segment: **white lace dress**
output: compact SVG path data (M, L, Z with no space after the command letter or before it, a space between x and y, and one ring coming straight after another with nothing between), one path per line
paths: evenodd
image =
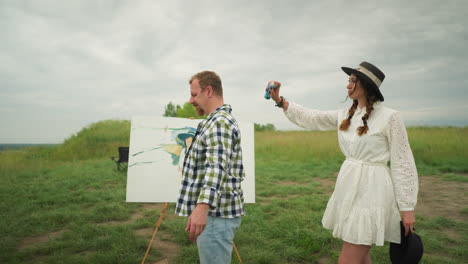
M333 230L333 236L353 244L374 245L382 246L385 241L400 243L400 216L399 211L413 211L416 205L418 189L418 176L413 156L409 144L405 126L398 112L384 106L380 103L376 103L368 121L369 131L360 137L356 131L357 127L362 126L362 117L366 112L365 108L356 110L347 131L340 131L338 127L343 119L347 118L348 109L332 111L320 111L305 108L290 101L288 109L285 114L288 119L301 127L314 130L338 130L339 145L346 158L340 169L333 194L329 200L322 221L323 227ZM387 165L390 160L391 166Z

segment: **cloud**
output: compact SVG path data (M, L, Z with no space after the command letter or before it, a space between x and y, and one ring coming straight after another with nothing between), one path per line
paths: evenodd
M442 5L434 0L419 2L396 1L376 2L371 0L352 3L345 1L238 1L234 2L202 1L193 2L179 1L98 1L61 2L57 1L2 1L0 8L2 41L0 47L0 122L9 122L10 128L0 130L0 142L23 142L28 143L59 142L70 135L70 128L77 130L89 123L111 118L129 118L134 115L150 114L161 115L167 103L182 104L188 100L188 79L196 72L207 69L220 73L225 89L225 101L231 104L239 118L250 122L271 123L283 129L296 129L273 104L263 98L264 87L269 80L275 79L283 82L282 93L289 99L309 107L326 110L348 107L349 102L343 103L347 76L341 71L340 66L355 66L364 60L374 63L387 74L382 89L388 106L401 110L408 124L431 124L442 119L449 125L468 125L468 119L459 113L467 98L464 82L467 65L465 43L468 36L466 19L468 7L467 1L450 1ZM42 120L33 126L41 126L42 139L31 128L32 120Z

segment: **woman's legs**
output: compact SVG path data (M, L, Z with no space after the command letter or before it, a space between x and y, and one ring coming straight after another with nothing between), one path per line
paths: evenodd
M343 242L343 244L341 252L338 261L339 264L369 264L371 263L370 258L370 248L372 247L365 245L360 245L352 244L347 242Z
M365 258L363 264L371 264L372 262L371 263L370 252L370 247L366 257Z

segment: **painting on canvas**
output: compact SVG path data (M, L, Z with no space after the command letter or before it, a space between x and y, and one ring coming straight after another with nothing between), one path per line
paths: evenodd
M127 202L175 202L178 197L182 176L182 168L185 152L190 145L195 134L198 123L203 120L179 118L147 116L141 116L132 118L131 126L129 156L127 179L127 193L126 198ZM255 203L255 179L254 156L254 133L253 124L239 122L239 127L241 131L243 160L246 177L242 183L244 194L245 203Z

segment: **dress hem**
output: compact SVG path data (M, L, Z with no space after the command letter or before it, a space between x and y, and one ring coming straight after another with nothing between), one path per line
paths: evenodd
M377 242L373 243L357 242L350 239L348 239L333 235L333 232L332 235L335 238L342 240L342 241L356 245L360 245L373 246L373 245L378 246L385 246L385 242L394 243L400 244L401 242L402 241L384 240L383 243L381 243ZM323 226L324 228L328 230L333 231L333 228L328 228L330 227Z

